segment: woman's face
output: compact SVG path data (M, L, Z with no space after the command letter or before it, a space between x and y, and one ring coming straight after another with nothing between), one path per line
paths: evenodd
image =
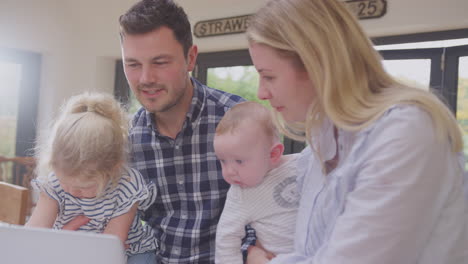
M294 63L292 59L282 56L274 49L266 45L253 43L249 45L249 51L254 65L260 76L259 88L257 96L262 100L268 100L272 107L281 114L286 121L293 122L304 121L309 107L315 94L313 86L307 72Z

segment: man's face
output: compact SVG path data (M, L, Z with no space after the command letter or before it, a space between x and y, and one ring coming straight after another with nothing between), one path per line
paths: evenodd
M191 97L189 90L191 85L188 73L193 70L197 54L196 46L192 46L188 52L187 58L184 56L183 47L176 39L172 30L166 27L162 27L148 33L133 35L124 35L122 41L122 56L124 64L124 70L130 87L138 101L150 112L157 113L168 112L174 109L180 102L191 102L187 97Z

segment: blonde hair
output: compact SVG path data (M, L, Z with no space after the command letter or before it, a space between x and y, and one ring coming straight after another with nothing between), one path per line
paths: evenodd
M232 132L239 128L241 124L245 124L247 122L251 122L256 125L259 126L267 137L269 139L273 142L279 141L279 135L271 111L267 108L259 103L251 101L246 101L235 105L235 106L228 110L219 123L216 128L216 135L222 135L227 133Z
M96 180L98 184L98 195L102 192L109 182L115 186L121 177L121 170L127 160L127 142L128 130L126 113L117 101L110 95L95 93L85 93L70 98L61 108L61 113L52 126L52 134L46 142L37 148L36 155L39 161L38 174L57 170L61 170L71 177L79 177L84 180Z
M308 141L311 146L311 136L319 127L326 115L338 128L357 132L370 125L392 106L398 104L406 104L417 105L431 115L438 140L444 141L448 139L454 152L462 151L463 143L461 130L453 114L437 97L426 91L404 85L390 76L383 68L380 55L375 51L370 40L365 34L355 18L342 3L336 0L271 0L253 16L247 30L247 37L250 43L263 44L273 48L282 56L286 56L306 70L313 83L316 95L309 107L306 119L303 123L288 123L276 113L280 128L287 136L297 140Z

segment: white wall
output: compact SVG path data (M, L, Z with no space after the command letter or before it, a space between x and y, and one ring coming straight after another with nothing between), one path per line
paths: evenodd
M468 28L468 0L387 0L387 12L383 17L376 19L361 20L361 23L368 34L372 37L436 31L465 28ZM189 15L192 25L199 21L254 13L266 0L238 0L234 1L228 0L179 0L178 2L182 4ZM246 48L247 44L243 34L194 39L199 48L202 52ZM205 9L199 7L210 7Z
M112 92L114 79L115 59L119 57L118 52L118 43L111 48L112 52L102 52L93 48L91 43L100 39L93 39L90 35L96 28L90 27L86 29L81 22L85 17L78 18L73 16L74 8L68 2L61 0L0 0L0 47L4 47L35 52L40 54L42 58L40 89L39 97L38 126L39 131L54 117L58 108L65 99L72 95L88 90L98 90ZM99 21L97 15L92 21ZM106 32L103 37L109 38Z
M118 34L118 17L137 0L0 0L0 47L8 47L36 52L42 54L42 62L38 120L40 127L51 120L62 101L72 95L88 90L97 90L111 92L113 88L115 60L120 57ZM371 37L467 28L468 28L468 0L387 0L388 6L386 15L378 19L362 20L362 24ZM177 0L185 9L193 26L198 21L253 13L267 0ZM243 34L198 38L194 37L194 41L199 47L200 52L241 49L247 48L247 44Z

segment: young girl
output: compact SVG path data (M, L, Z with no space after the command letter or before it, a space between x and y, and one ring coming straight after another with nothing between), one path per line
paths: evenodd
M126 166L127 126L126 115L118 103L109 95L88 93L72 97L66 104L52 129L52 135L43 147L38 148L37 156L39 163L38 179L34 180L33 184L40 192L36 208L26 226L62 229L66 223L78 216L86 216L90 221L78 229L83 231L112 234L118 236L125 245L129 263L155 263L156 242L152 227L142 224L138 211L146 209L155 200L155 185L147 185L139 172Z

